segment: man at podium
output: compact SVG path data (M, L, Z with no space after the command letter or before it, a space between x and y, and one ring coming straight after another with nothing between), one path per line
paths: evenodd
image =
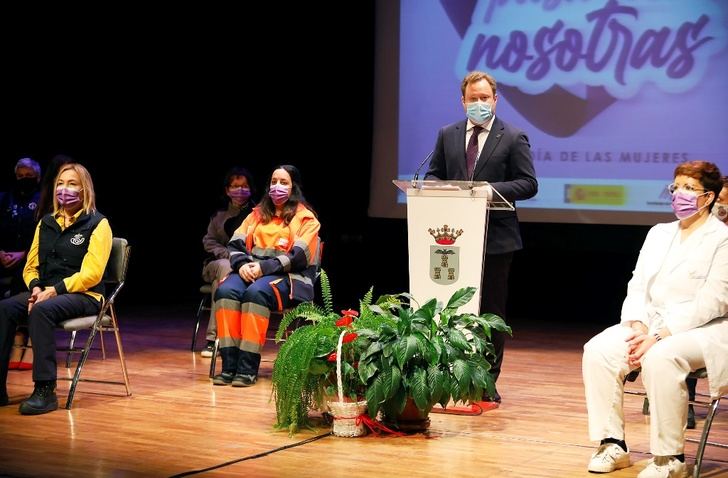
M474 71L465 76L461 84L461 100L467 119L443 127L439 131L426 179L478 181L486 181L509 202L528 199L536 195L538 187L528 138L524 132L506 123L494 115L498 99L496 81L490 74ZM494 313L505 319L509 273L514 251L522 249L522 243L516 211L490 211L487 229L485 268L481 290L481 313ZM503 334L494 331L492 338L497 357L492 365L493 379L497 380L501 370L505 338ZM493 400L500 402L501 398L497 391ZM489 201L493 194L491 189L487 191Z

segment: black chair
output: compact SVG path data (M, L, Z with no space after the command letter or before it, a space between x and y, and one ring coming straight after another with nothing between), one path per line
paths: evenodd
M700 476L704 452L706 446L713 446L723 448L728 448L728 444L718 443L720 442L709 441L709 435L712 424L722 397L717 397L709 401L699 400L689 400L690 405L706 408L708 409L700 440L690 437L686 437L686 441L697 443L698 447L696 454L695 464L693 470L693 478L699 478ZM649 415L649 404L645 391L624 390L628 394L637 395L645 397L643 403L643 414ZM688 376L688 378L699 379L707 379L707 370L703 368L692 372ZM624 381L634 382L639 374L641 369L637 369L628 374Z
M195 350L197 338L203 312L211 312L211 303L212 283L207 283L200 286L199 290L202 296L197 310L190 349L193 353ZM214 318L210 318L210 320L214 320Z
M75 347L73 341L66 351L70 353L81 353L73 378L58 378L72 380L65 408L70 410L79 381L120 385L124 385L126 390L126 396L131 396L131 392L125 359L122 346L120 331L114 304L118 294L125 283L130 251L130 246L125 238L114 237L111 254L104 275L104 281L107 289L103 304L98 314L94 316L78 317L61 322L58 326L75 337L75 333L82 330L88 330L89 334L85 344L82 348ZM86 378L81 378L82 371L90 352L97 332L100 336L103 332L113 332L115 336L123 378L123 381L111 381ZM102 359L105 359L105 348L101 337ZM67 366L70 365L67 357Z

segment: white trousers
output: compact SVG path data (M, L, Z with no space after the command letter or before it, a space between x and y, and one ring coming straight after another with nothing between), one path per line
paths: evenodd
M643 357L641 376L650 404L650 450L653 455L660 456L683 454L684 438L687 416L688 393L685 378L690 371L705 367L705 362L700 346L691 330L677 335L667 337L653 345ZM598 441L608 437L624 440L624 424L623 401L625 376L633 369L628 363L626 339L632 330L628 327L619 324L608 328L594 337L584 345L582 369L588 415L590 440Z

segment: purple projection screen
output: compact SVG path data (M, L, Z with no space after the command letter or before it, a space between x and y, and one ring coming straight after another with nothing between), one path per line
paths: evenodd
M524 220L650 224L670 216L669 195L666 190L676 164L686 160L702 159L714 162L728 175L728 86L728 0L400 0L399 9L379 3L377 14L377 73L373 172L374 176L370 215L389 217L402 214L401 197L394 193L378 194L390 179L411 179L417 167L433 148L439 127L465 118L460 101L460 81L468 71L481 70L491 73L498 82L497 116L528 133L540 188L536 198L518 203L519 216Z

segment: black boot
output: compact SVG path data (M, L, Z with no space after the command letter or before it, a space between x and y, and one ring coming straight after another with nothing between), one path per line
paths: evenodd
M0 406L5 406L9 404L9 398L6 392L0 392Z
M36 382L33 394L27 399L20 404L19 410L22 415L37 415L47 413L58 409L58 401L55 393L56 381L40 381Z

